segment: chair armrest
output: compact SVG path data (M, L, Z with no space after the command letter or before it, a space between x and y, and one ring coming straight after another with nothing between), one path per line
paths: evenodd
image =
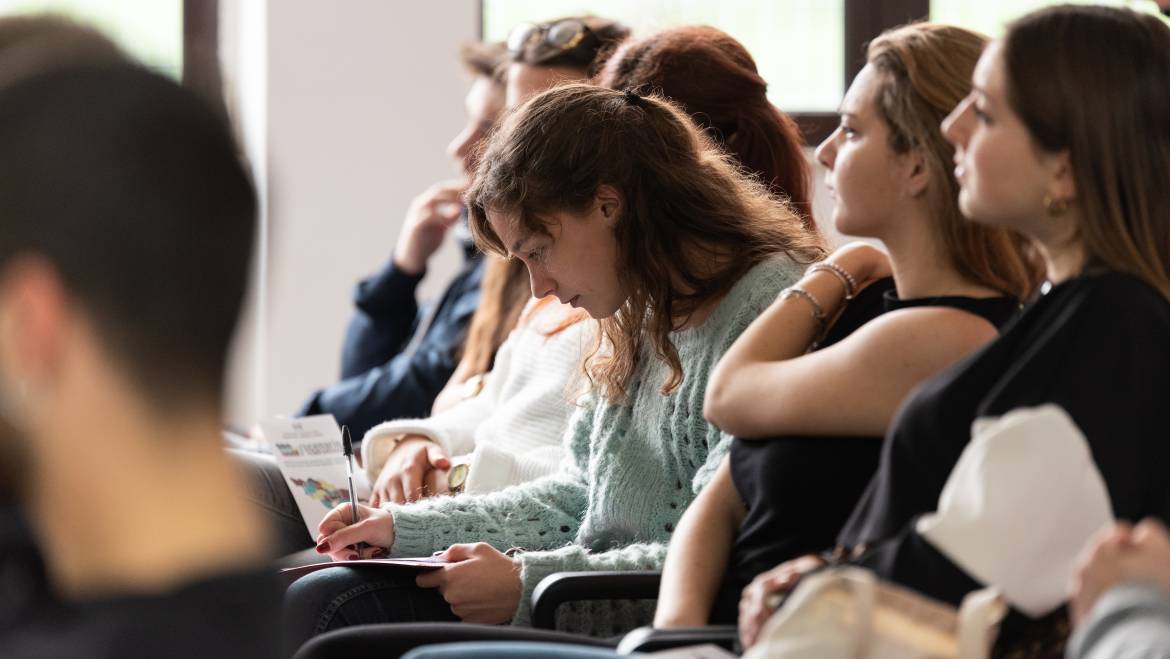
M661 575L660 571L614 571L610 572L565 572L552 574L541 581L533 591L532 616L533 626L538 629L555 629L556 612L559 606L565 602L589 600L657 599Z
M712 625L699 627L657 629L652 627L641 627L630 632L623 637L616 650L618 655L628 655L636 653L647 653L694 645L712 644L732 652L738 652L738 631L735 625Z

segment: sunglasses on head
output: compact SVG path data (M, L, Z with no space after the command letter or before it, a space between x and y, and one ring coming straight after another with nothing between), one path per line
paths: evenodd
M506 42L509 53L514 56L528 51L532 56L531 64L543 62L575 48L593 32L582 22L575 19L564 19L553 23L531 24L521 24L512 30Z

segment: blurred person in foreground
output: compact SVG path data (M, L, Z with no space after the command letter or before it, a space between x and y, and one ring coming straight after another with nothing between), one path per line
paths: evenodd
M280 592L266 568L264 525L246 500L244 476L221 448L221 397L227 351L241 307L255 227L256 196L223 117L189 91L126 60L101 36L72 26L102 56L86 57L57 50L59 28L50 21L28 27L19 45L0 44L0 252L0 418L8 429L0 435L11 505L19 510L44 558L45 588L25 588L22 613L0 618L0 655L24 657L276 656L274 643ZM36 567L30 539L18 530L0 536L5 570ZM21 522L5 513L4 529L22 529Z

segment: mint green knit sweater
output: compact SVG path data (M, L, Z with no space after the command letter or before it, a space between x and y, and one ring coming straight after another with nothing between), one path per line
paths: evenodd
M730 438L706 422L702 410L707 381L716 362L739 335L803 270L785 257L775 257L752 268L731 290L704 324L671 335L685 373L681 386L668 396L659 392L668 375L667 365L646 349L632 379L627 401L619 406L588 398L571 420L565 439L568 456L556 473L491 494L428 499L411 505L386 504L395 519L396 537L391 553L396 556L425 556L455 543L486 542L501 550L519 546L529 550L519 556L524 592L512 624L530 625L532 591L542 578L561 571L662 569L668 541L684 509L713 474L729 446ZM654 610L650 603L601 601L561 606L557 628L596 635L613 635L650 621Z

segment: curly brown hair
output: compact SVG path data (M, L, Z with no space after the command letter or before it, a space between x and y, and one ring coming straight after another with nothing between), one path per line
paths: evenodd
M472 232L481 249L505 255L509 252L488 221L489 212L515 224L522 233L548 234L546 217L553 211L584 212L592 205L600 185L613 186L623 197L622 215L614 228L622 276L628 285L629 296L614 316L601 320L596 345L584 362L589 383L614 403L624 398L642 346L648 341L655 354L669 365L670 373L661 391L671 393L683 381L682 365L669 335L687 324L695 312L725 295L748 270L773 255L783 254L798 262L811 263L825 254L820 238L805 228L799 214L720 149L678 106L659 96L645 96L582 84L570 84L539 94L508 115L488 145L467 198Z

